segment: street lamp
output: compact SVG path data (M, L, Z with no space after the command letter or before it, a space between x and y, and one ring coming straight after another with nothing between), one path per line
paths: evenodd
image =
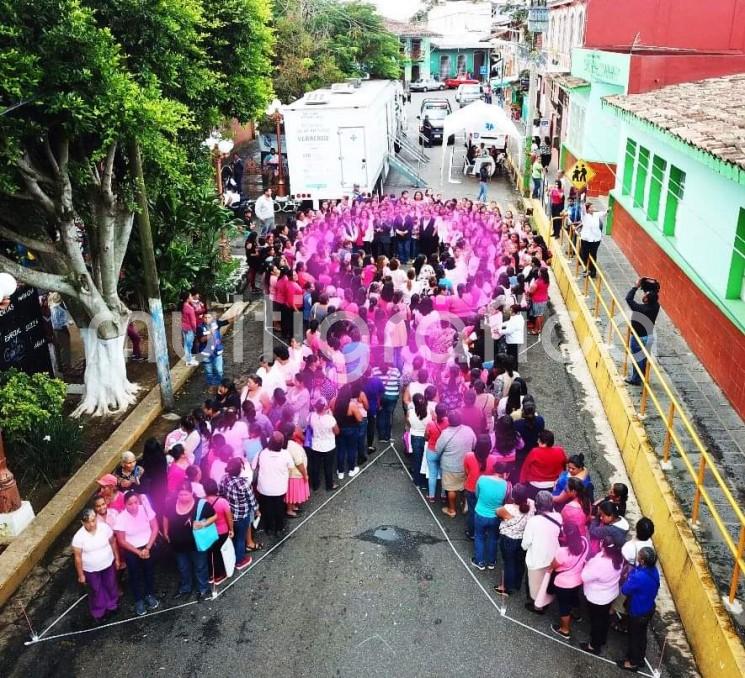
M227 157L234 147L234 142L230 139L223 139L217 131L213 131L211 134L203 143L212 153L215 170L215 178L218 195L222 196L224 188L222 182L222 161L223 157Z
M281 109L282 105L279 99L275 98L268 106L266 110L266 115L274 120L276 129L278 160L278 168L277 189L276 193L278 197L285 197L287 193L284 176L284 171L282 155L281 138L281 126L282 118Z

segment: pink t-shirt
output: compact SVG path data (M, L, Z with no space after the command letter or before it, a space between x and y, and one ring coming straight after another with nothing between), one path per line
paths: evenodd
M249 437L248 425L242 420L238 420L232 427L224 429L217 429L216 432L222 435L226 443L231 449L234 456L243 456L243 444Z
M570 523L574 523L577 527L582 537L586 537L588 532L587 525L587 516L579 503L575 499L565 505L561 512L564 525Z
M217 530L220 535L229 533L229 526L227 516L230 512L230 507L228 501L222 497L218 497L215 501L209 500L208 501L212 506L215 511L216 516L216 523Z
M186 470L174 462L169 467L167 473L167 487L169 493L173 493L186 478Z
M126 541L133 546L137 548L142 548L147 545L151 535L150 521L155 517L155 513L146 505L143 504L138 507L137 513L133 515L126 509L119 513L115 522L114 530L118 532L123 532Z
M583 543L584 547L583 552L579 555L572 554L567 547L560 547L557 551L554 559L558 564L560 572L556 575L555 582L556 586L566 589L573 588L582 585L582 570L584 566L589 548L587 540L583 538Z

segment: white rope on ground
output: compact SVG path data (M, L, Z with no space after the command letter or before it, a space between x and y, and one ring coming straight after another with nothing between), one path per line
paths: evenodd
M458 551L427 500L421 493L417 492L456 557L464 567L466 571L491 604L499 613L501 617L564 647L582 654L589 658L593 658L615 666L616 662L608 658L585 652L577 647L559 639L506 614L506 607L500 607L491 595L479 580ZM409 479L413 479L410 472L395 446L390 444ZM637 674L646 678L658 678L659 674L653 671L652 675L639 671Z
M75 607L83 600L89 596L86 592L76 601L70 606L54 621L43 631L39 634L37 638L39 639L45 636L47 632L59 622L63 618Z
M320 505L300 522L286 535L241 573L231 579L225 587L202 601L194 600L164 609L159 609L142 616L136 616L88 628L53 635L44 637L47 632L65 616L82 600L86 597L85 595L73 604L37 637L25 642L24 646L29 646L58 639L81 635L136 621L144 621L157 615L217 599L228 590L244 576L252 570L270 554L313 518L317 513L350 486L381 458L394 445L390 443L384 448L355 476L341 486Z

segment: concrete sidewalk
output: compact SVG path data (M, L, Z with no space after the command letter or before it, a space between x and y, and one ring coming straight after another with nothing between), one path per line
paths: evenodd
M736 500L741 504L745 502L745 424L683 338L663 309L658 317L652 351L675 396L685 411L711 455L718 460L718 467L727 481ZM602 270L617 296L622 299L640 276L655 277L655 271L636 271L611 236L603 239L598 256ZM709 512L702 500L701 509L701 529L696 533L707 554L714 578L721 593L726 595L732 570L732 557L710 520ZM694 486L682 461L675 453L673 447L670 452L673 468L668 474L683 510L689 517L693 500ZM712 479L707 486L735 542L737 543L740 524ZM660 451L665 433L665 423L650 401L644 425L651 439ZM700 456L691 445L687 450L693 463L697 464ZM638 401L641 388L629 386L630 394ZM742 635L745 616L739 614L736 619ZM742 600L744 590L741 583L739 596ZM681 436L682 440L689 442L688 436Z

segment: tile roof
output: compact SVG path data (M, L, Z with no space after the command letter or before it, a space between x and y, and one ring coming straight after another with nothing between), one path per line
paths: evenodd
M708 153L722 161L745 170L745 73L668 86L648 93L609 96L604 98L605 103L653 125L685 143Z
M386 29L391 33L399 37L440 37L440 34L429 30L422 24L415 24L398 21L384 17L383 22Z
M585 86L589 86L590 82L582 78L568 74L556 73L556 74L548 76L553 78L558 83L560 87L570 90Z

